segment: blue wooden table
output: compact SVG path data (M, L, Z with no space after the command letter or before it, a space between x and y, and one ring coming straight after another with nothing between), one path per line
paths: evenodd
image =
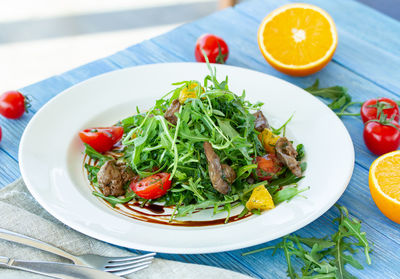
M339 44L332 61L322 71L309 77L297 78L287 76L276 71L267 64L258 48L256 34L261 20L272 10L291 1L281 0L255 0L224 10L192 23L184 25L166 34L133 46L107 57L62 74L21 89L24 94L32 97L32 107L29 114L25 114L20 120L11 121L0 117L0 125L3 129L3 139L0 145L0 188L5 186L20 176L18 165L18 146L21 135L28 122L35 112L52 97L71 86L94 76L121 68L153 63L183 61L194 61L193 49L197 37L207 31L225 38L230 48L228 64L252 69L276 76L302 87L309 86L318 77L322 86L342 85L348 88L355 102L381 96L400 99L400 22L390 18L357 2L349 0L310 0L302 1L317 5L326 10L334 18L339 34ZM363 221L363 229L374 246L372 257L373 264L360 271L351 269L358 278L400 278L400 225L394 223L383 216L372 201L368 187L368 174L369 166L376 157L367 150L362 139L363 123L355 117L345 117L343 121L350 133L355 146L356 164L350 184L338 203L347 206L352 215ZM284 256L280 253L273 257L269 251L242 257L241 253L264 245L223 253L195 255L174 255L160 254L161 258L217 266L233 270L259 278L285 278L286 266ZM327 213L296 233L301 235L318 237L333 233L334 227L330 222L337 214L336 209L330 209ZM363 252L355 258L364 263Z

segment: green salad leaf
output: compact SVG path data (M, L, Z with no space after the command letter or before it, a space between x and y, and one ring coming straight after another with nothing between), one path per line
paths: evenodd
M326 236L322 238L304 238L294 234L283 237L282 241L275 245L247 252L242 254L244 256L260 252L267 250L274 249L274 253L278 250L282 250L285 256L288 268L287 271L288 277L293 279L298 278L323 278L346 279L357 278L346 269L346 265L348 264L358 269L363 269L362 264L352 256L359 251L354 247L361 247L364 251L366 261L369 266L372 262L370 256L371 246L366 237L366 233L361 231L361 222L355 218L350 217L347 208L343 206L336 205L339 211L340 216L332 221L337 224L337 232L330 236ZM292 264L293 257L301 261L302 265L301 270L301 276L296 272Z

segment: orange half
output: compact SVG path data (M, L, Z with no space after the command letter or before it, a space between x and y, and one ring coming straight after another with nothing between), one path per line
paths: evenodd
M267 61L276 69L284 73L295 76L303 76L315 73L323 68L331 59L335 51L338 41L336 28L333 20L328 13L316 6L302 3L295 3L282 6L272 12L263 19L258 31L258 42L260 50Z
M384 215L396 223L400 223L400 150L391 152L378 157L372 164L369 171L369 184L371 195L377 206Z

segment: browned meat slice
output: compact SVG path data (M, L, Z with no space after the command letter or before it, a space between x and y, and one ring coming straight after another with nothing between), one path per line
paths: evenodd
M126 183L136 178L136 176L132 169L126 164L124 162L118 161L117 160L116 165L119 169L123 180L124 181L124 185L126 185Z
M230 185L222 178L223 176L222 168L220 163L220 159L216 153L214 151L210 143L208 142L204 142L203 146L204 148L208 163L208 168L210 179L214 188L219 192L222 194L227 194L230 190Z
M293 146L291 142L285 137L280 137L276 143L275 147L276 153L278 160L288 167L294 175L295 174L299 178L302 174L299 162L296 159L296 158L298 154L296 150Z
M222 169L223 179L229 183L230 184L232 184L236 178L236 174L234 170L228 165L226 164L222 164L221 167Z
M172 124L175 125L177 124L177 116L174 114L179 111L181 105L178 99L175 99L171 104L169 108L167 110L164 115L165 119Z
M262 132L265 128L269 128L269 125L267 120L264 115L261 111L257 111L257 112L253 114L256 118L255 123L255 129L260 132Z
M105 163L100 169L97 175L97 178L99 185L102 189L104 195L107 196L111 195L117 197L125 194L124 186L130 181L134 178L134 174L132 170L128 166L124 164L118 163L114 160L110 160Z

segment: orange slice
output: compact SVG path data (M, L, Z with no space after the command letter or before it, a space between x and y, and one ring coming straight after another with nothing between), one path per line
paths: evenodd
M369 171L369 186L372 197L377 206L383 214L391 220L397 223L400 223L400 150L388 153L377 158L372 164Z
M332 58L338 42L336 28L332 18L323 10L317 6L300 3L291 4L285 5L275 10L265 17L260 26L258 32L258 44L261 51L266 60L276 69L284 73L295 76L303 76L315 73L323 68Z
M272 198L269 192L265 187L264 185L260 185L254 189L249 199L246 204L247 209L251 210L254 209L266 210L273 209L275 206Z

